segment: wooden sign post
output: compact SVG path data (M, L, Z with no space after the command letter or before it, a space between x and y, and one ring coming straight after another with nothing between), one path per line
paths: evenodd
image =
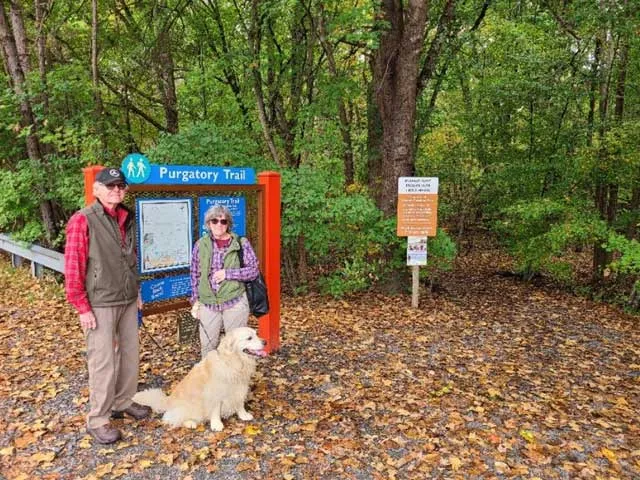
M419 265L426 265L427 259L427 237L437 235L438 177L399 177L398 184L397 229L397 236L408 236L407 253L407 265L412 266L412 307L417 309L419 294Z

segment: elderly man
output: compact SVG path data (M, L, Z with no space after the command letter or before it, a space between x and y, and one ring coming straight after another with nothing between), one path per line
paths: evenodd
M78 311L81 325L86 340L89 377L89 412L87 416L87 431L98 443L109 444L121 439L121 432L110 423L110 417L121 418L125 413L139 421L150 414L150 409L131 401L137 389L139 364L139 345L137 319L138 295L138 279L136 262L135 221L134 214L122 204L127 190L124 174L118 168L105 168L98 173L92 190L97 200L91 205L75 213L68 222L65 251L65 287L67 299Z

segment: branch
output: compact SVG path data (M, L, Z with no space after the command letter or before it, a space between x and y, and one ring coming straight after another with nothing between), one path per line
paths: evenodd
M139 116L161 131L166 132L168 131L166 127L158 122L133 104L129 102L128 98L124 95L119 90L104 79L104 77L100 77L101 82L113 93L122 100L122 101L131 111Z
M542 4L544 5L560 25L564 31L574 38L575 40L579 41L581 40L580 36L576 33L567 21L565 20L551 8L551 6L547 0L543 0Z

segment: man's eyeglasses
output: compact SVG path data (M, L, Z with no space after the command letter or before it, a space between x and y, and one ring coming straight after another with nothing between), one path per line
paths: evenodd
M110 184L104 186L110 191L112 191L117 188L121 191L123 191L127 189L127 185L125 184Z
M210 220L210 224L211 223L215 225L219 223L218 222L222 225L226 225L228 224L228 220L226 219L220 219L214 218Z

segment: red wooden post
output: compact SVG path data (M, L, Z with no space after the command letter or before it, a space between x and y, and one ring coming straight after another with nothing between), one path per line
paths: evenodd
M266 350L270 353L279 349L280 345L280 273L281 251L280 253L281 233L281 176L278 172L267 171L258 174L258 184L265 185L262 221L262 230L263 234L261 237L263 262L262 269L267 285L270 309L269 313L259 318L258 323L259 335L267 341Z
M95 199L93 192L93 184L95 180L96 174L104 168L103 166L89 166L82 169L84 177L84 185L85 205L91 204Z

